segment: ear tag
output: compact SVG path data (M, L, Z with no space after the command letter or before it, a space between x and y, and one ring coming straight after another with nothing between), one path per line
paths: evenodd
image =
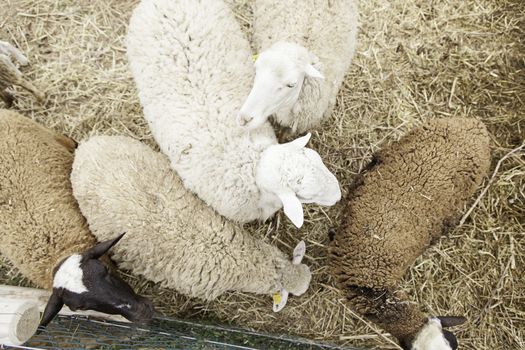
M282 310L285 306L287 302L288 298L289 292L283 288L279 291L274 294L273 297L273 310L274 312L278 312Z
M281 300L282 300L282 296L281 296L280 292L277 292L273 294L273 299L274 305L277 304L277 305L280 304Z
M259 55L258 54L254 54L253 56L252 54L252 60L254 63L257 59Z

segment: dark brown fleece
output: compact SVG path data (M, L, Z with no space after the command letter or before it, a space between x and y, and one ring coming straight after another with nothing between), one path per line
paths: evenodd
M71 254L81 252L95 244L95 238L92 236L73 196L70 179L73 156L76 145L74 141L41 126L17 113L0 109L0 253L9 259L23 274L40 287L51 287L52 271L57 262Z
M398 338L411 338L426 321L426 316L396 288L406 271L430 244L455 225L466 203L474 193L487 173L490 163L489 137L484 124L473 119L451 118L432 120L410 132L400 140L378 153L368 171L363 175L354 189L350 191L345 221L337 233L330 249L332 270L341 289L345 291L350 304L355 310L364 315Z

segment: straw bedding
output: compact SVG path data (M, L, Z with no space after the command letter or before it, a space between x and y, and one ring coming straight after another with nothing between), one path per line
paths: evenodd
M491 135L493 160L491 174L465 209L464 221L450 235L420 257L405 278L402 289L429 313L466 315L470 321L456 330L462 349L525 349L525 4L520 0L454 0L417 2L405 0L371 0L360 2L361 22L357 54L337 99L337 105L332 115L314 135L312 145L338 177L344 192L375 151L403 135L412 127L429 118L474 117L485 122ZM123 40L131 11L137 1L111 0L3 0L0 18L0 38L15 44L25 52L33 64L23 70L49 96L45 105L38 104L25 92L17 89L15 109L46 126L80 140L95 134L117 134L131 136L156 147L142 115L135 88L126 64ZM327 230L341 222L344 202L329 209L307 205L305 226L299 231L280 215L270 222L246 226L252 233L290 252L300 238L307 242L306 263L311 266L314 276L311 288L302 298L291 298L282 313L273 314L270 298L238 293L228 294L211 303L189 300L168 289L162 289L138 277L125 275L139 292L152 298L162 312L183 317L200 317L273 332L284 332L337 343L379 349L397 349L392 338L348 309L328 273L326 262L328 240ZM247 33L251 35L251 1L236 0L231 5ZM0 280L4 283L24 285L28 283L4 259L0 265Z

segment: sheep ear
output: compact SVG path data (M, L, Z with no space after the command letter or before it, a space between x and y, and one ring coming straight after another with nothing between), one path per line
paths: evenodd
M305 254L306 250L305 242L304 241L300 241L293 251L293 255L292 264L296 265L300 264Z
M278 194L278 196L281 201L283 205L285 215L289 218L296 227L300 228L303 224L304 220L304 216L301 202L299 200L293 192L288 191L284 193Z
M292 141L287 144L295 148L300 149L305 147L309 141L311 137L311 133L307 133L307 134Z
M442 327L451 327L460 325L466 322L468 320L464 317L460 316L437 316L441 323Z
M447 330L444 329L442 330L443 336L447 341L451 350L457 350L458 346L458 341L456 336L451 332Z
M274 312L278 312L282 310L285 306L286 305L289 294L289 293L286 289L282 288L281 290L273 295L273 310Z
M61 297L57 295L57 294L56 290L53 290L53 292L49 299L44 311L40 324L40 326L45 327L46 327L53 318L58 314L62 307L63 307L64 303Z
M308 77L320 79L324 79L325 78L323 74L311 64L308 64L305 69L305 73Z
M97 259L101 257L103 255L122 238L125 234L125 232L117 237L111 240L109 240L99 243L84 253L83 256L86 259Z

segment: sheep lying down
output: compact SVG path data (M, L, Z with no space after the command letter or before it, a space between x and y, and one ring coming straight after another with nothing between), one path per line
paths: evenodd
M222 217L184 187L182 181L171 168L167 157L130 138L118 136L99 136L82 143L77 150L71 177L74 194L91 230L99 240L104 240L118 232L128 232L119 245L115 247L113 257L120 267L191 297L212 300L227 291L238 291L262 294L275 294L274 310L278 311L285 305L288 292L297 295L303 294L309 286L311 275L309 268L300 262L305 251L304 243L300 243L294 253L293 261L275 247L253 237L241 228Z
M98 259L120 240L115 233L108 237L108 241L97 243L95 238L90 232L73 196L69 178L76 144L73 140L45 128L17 113L0 109L0 253L11 261L24 276L40 287L54 289L41 321L46 326L65 304L72 310L94 310L111 314L119 314L133 321L149 320L155 312L150 301L135 294L130 286L113 273Z
M438 350L455 349L457 345L455 335L441 328L464 322L464 318L447 317L443 318L427 317L397 287L407 270L424 250L454 226L467 201L471 198L489 169L490 161L489 136L483 124L473 119L451 118L429 121L421 127L414 129L399 141L379 152L357 186L350 191L346 218L336 234L330 249L332 271L350 306L398 338L404 349L421 350L434 349Z

